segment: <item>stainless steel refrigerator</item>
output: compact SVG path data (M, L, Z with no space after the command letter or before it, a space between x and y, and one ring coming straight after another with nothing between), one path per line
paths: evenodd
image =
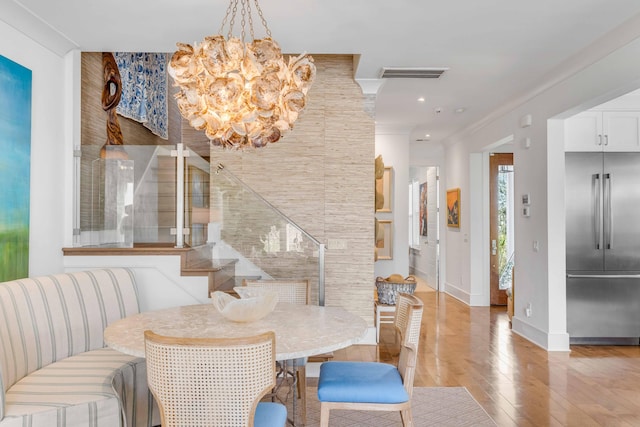
M639 344L640 336L640 153L565 153L566 177L566 212L567 328L572 343L613 344Z

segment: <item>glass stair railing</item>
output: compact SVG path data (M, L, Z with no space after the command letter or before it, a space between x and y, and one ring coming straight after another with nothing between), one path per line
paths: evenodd
M218 165L210 180L211 192L209 216L210 221L207 225L207 244L211 250L211 259L228 260L237 258L236 275L242 277L269 279L308 279L311 285L312 304L324 305L324 245L308 233L221 165Z
M95 159L95 153L83 153L79 168L81 177L92 177L81 180L75 245L110 248L155 247L178 248L187 255L182 257L182 275L208 276L209 284L208 295L215 290L229 291L235 286L240 286L243 278L260 279L308 279L311 286L311 303L324 305L324 256L325 246L245 184L221 165L213 167L208 161L179 146L124 146L128 159L113 160Z

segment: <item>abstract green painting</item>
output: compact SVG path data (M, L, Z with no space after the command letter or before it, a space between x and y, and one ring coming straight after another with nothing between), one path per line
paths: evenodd
M30 173L31 131L31 98L32 74L30 70L0 55L0 282L28 276L29 258Z

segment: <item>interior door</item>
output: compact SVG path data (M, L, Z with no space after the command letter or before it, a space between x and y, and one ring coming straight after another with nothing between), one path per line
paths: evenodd
M489 162L490 172L490 282L490 305L507 305L506 288L511 285L511 277L514 257L513 218L514 201L513 190L513 153L491 153Z

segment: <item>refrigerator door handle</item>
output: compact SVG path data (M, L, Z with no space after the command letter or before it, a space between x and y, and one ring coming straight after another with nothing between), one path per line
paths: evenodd
M605 225L605 249L611 249L613 244L612 239L613 220L612 216L611 193L611 176L609 172L603 175L605 182L605 204L606 208Z
M601 220L600 215L601 209L601 195L600 174L594 174L592 181L592 188L594 204L593 209L594 209L593 222L593 227L595 239L595 249L600 251L600 226Z

